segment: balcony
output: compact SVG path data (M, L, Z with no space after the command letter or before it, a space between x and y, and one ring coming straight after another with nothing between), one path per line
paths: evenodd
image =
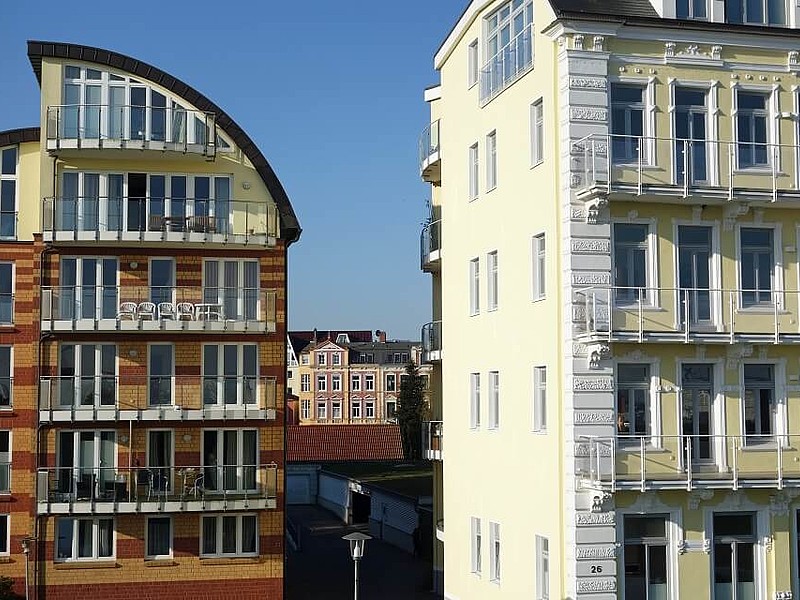
M579 476L584 486L601 491L685 489L710 488L726 489L755 488L780 489L787 487L800 487L800 437L783 435L773 436L746 435L736 436L710 435L673 435L652 437L619 436L615 437L592 437L581 440L588 445L588 457L579 458Z
M120 286L62 286L58 287L42 287L41 326L43 331L55 332L74 331L179 332L226 332L271 333L276 331L276 292L252 288L190 287L156 288Z
M775 344L800 341L800 292L729 289L590 287L575 292L579 321L575 323L579 339L586 342L629 342L735 343L739 342Z
M143 198L83 196L75 198L44 198L42 207L43 221L43 241L58 244L83 243L190 243L203 244L208 243L274 246L279 235L279 220L276 206L267 200L261 201L217 200L194 198Z
M96 375L82 376L42 377L40 382L39 423L67 423L103 421L197 421L220 420L274 420L276 416L277 381L275 377L235 376L115 376Z
M278 468L275 462L267 465L214 465L130 467L73 466L67 467L41 468L37 473L38 515L66 515L217 511L273 509L277 507Z
M424 129L420 136L419 147L420 175L423 181L434 184L441 183L440 129L440 121L436 120Z
M422 423L423 428L422 435L422 455L425 460L443 460L443 421L431 421Z
M481 105L484 105L532 68L534 56L533 35L533 24L527 26L513 39L488 60L481 70L480 75L480 97Z
M437 362L442 360L442 321L434 321L423 326L422 331L422 351L421 360L426 363Z
M127 159L154 157L149 151L197 157L208 160L215 160L218 144L215 115L211 113L180 108L124 105L77 104L72 105L49 106L46 111L47 150L58 156L83 156L107 158L116 156L102 151L111 149L124 152L116 155Z
M769 203L800 200L795 145L768 144L610 135L592 135L573 144L573 156L582 165L577 170L583 177L576 191L578 198L591 201L600 198L663 202L667 199L694 199L703 204L737 201Z
M421 269L425 272L431 272L438 271L440 267L441 235L441 220L437 220L432 222L425 224L422 231L420 241Z

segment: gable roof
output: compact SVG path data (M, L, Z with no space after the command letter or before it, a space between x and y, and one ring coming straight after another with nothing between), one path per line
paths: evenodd
M254 142L226 112L197 90L173 76L140 60L112 51L83 45L59 42L28 40L28 56L37 79L41 85L41 66L43 57L71 59L119 69L160 85L195 106L198 110L215 113L215 121L232 139L252 163L275 201L281 218L281 229L288 244L297 240L301 232L301 227L284 188L269 163Z
M13 145L26 142L38 142L40 139L40 127L29 127L27 128L20 128L2 131L0 131L0 147L5 146Z
M403 453L399 426L394 424L350 424L332 425L292 425L287 427L287 462L379 461L398 461L403 459Z

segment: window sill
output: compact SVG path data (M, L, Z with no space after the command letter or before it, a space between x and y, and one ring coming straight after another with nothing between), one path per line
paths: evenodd
M475 196L468 199L470 203L477 201L479 198L479 196Z
M776 452L779 447L778 442L771 441L760 444L756 444L746 445L741 447L741 451L746 452Z
M771 315L775 313L775 309L774 305L759 305L761 306L756 306L740 308L736 309L736 313L745 315L750 314L767 314ZM781 315L789 314L789 312L779 307L776 312Z
M772 167L768 165L758 165L760 166L748 167L740 167L733 170L733 175L773 175ZM777 176L788 176L784 171L778 171L774 174Z
M531 170L543 164L544 164L544 160L541 160L531 165L530 168Z
M497 185L492 186L494 187L488 188L487 187L486 193L488 194L496 190L497 189Z
M119 568L122 566L114 560L109 561L72 561L57 563L54 564L54 568L58 570L87 569L102 569Z
M231 557L227 558L223 557L200 557L201 564L206 565L231 565L254 564L260 563L261 559L256 556L251 557Z
M152 567L156 568L161 567L170 567L179 566L179 563L170 558L146 558L144 563L145 567Z
M534 298L530 301L533 303L537 303L546 300L546 296L543 296L539 298Z

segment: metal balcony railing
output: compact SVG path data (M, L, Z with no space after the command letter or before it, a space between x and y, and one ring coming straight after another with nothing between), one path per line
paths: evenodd
M277 381L276 377L238 376L135 376L93 375L89 376L46 376L41 378L39 410L47 412L50 418L65 413L73 420L83 420L88 416L103 418L129 418L127 411L143 411L167 407L182 410L206 411L206 417L214 417L220 408L223 414L238 412L248 419L248 410L255 419L261 411L266 411L266 418L273 418L277 405Z
M14 312L15 298L14 294L8 293L0 293L0 326L14 323Z
M530 23L513 39L488 60L481 70L480 77L480 98L482 103L486 103L516 79L532 67L534 58L533 33L533 27Z
M422 360L425 362L431 362L441 360L442 344L442 321L434 321L423 326L421 335L422 339Z
M779 435L661 435L647 436L586 437L578 440L588 445L588 456L578 459L579 475L585 484L592 488L613 491L620 489L635 489L643 491L650 489L739 488L769 488L800 487L800 436Z
M215 156L217 150L216 117L214 113L173 107L162 107L131 105L75 104L51 106L47 108L47 133L48 149L77 148L123 148L172 150L187 153L197 153L210 157Z
M133 329L152 330L161 328L190 330L203 329L215 330L233 328L237 323L247 328L274 323L276 319L276 292L256 288L196 287L66 286L46 287L42 288L41 316L43 329L75 328L80 329Z
M800 176L796 155L796 147L790 144L718 141L664 137L611 135L594 134L573 143L573 154L581 165L577 168L583 179L577 191L580 198L616 193L642 196L653 194L686 197L698 194L707 199L728 200L747 199L773 201L800 198Z
M422 450L423 457L429 460L442 460L443 456L443 421L431 421L423 423L422 440Z
M420 241L421 269L424 271L431 269L440 260L441 240L441 220L438 220L425 224L422 230Z
M747 341L777 344L800 334L800 291L779 291L759 289L673 288L591 287L575 291L575 299L581 310L577 313L583 318L576 324L579 334L592 339L641 342L660 339L689 342L693 340L728 342Z
M270 202L192 198L80 196L71 198L44 198L43 203L43 231L47 241L135 240L158 239L181 241L195 239L199 233L204 240L238 241L236 236L241 236L244 243L258 238L265 241L279 236L279 220L276 206Z
M204 500L211 499L238 500L273 499L277 497L278 479L278 469L275 463L264 465L248 464L234 465L204 465L128 467L109 467L88 465L42 468L38 469L37 490L39 503L65 503L71 506L76 504L105 502L116 503L130 503Z
M439 160L440 146L440 120L435 120L427 126L422 132L419 139L419 160L420 170L424 178L425 172L430 164Z

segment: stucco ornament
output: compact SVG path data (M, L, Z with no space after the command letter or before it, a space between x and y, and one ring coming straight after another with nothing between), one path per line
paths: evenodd
M600 364L602 360L608 360L611 356L610 345L601 343L602 344L594 344L589 347L588 356L588 368L591 370L596 370L600 368Z

